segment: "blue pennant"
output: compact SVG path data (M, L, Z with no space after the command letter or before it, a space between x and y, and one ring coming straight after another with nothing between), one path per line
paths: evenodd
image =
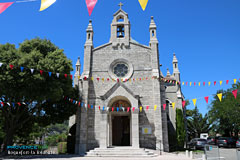
M119 111L119 107L117 107L117 113Z
M51 77L52 73L53 72L47 72L49 73L49 77Z
M93 105L91 105L91 109L93 109Z
M22 73L24 69L24 67L20 67L21 71Z
M85 106L84 105L84 103L81 103L81 107Z
M102 110L104 111L104 105Z
M12 103L13 107L15 107L15 103Z
M73 105L75 102L75 100L73 100Z

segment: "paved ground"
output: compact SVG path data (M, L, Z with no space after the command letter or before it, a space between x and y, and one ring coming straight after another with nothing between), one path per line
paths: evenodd
M221 148L219 149L220 157L222 157L221 160L238 160L237 157L236 148ZM202 154L194 154L194 157L195 159L202 158Z
M113 157L115 158L107 157L109 158L103 157L84 157L66 156L53 155L49 156L33 157L14 157L4 158L2 159L7 159L11 160L16 159L25 159L30 160L28 159L41 160L68 160L66 159L75 160L190 160L190 159L185 157L185 155L181 154L175 154L163 153L165 154L157 157L149 158L139 158L141 157L135 158L119 157L117 158Z

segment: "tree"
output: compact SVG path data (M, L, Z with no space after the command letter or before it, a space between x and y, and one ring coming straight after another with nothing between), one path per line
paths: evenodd
M62 49L60 49L48 40L36 38L31 40L27 40L20 44L18 50L14 45L10 44L0 45L0 62L4 64L0 68L0 101L5 102L3 107L0 108L3 118L3 128L6 135L4 140L5 150L7 145L12 145L14 136L20 130L31 130L35 122L41 126L45 126L51 123L61 123L71 115L76 112L76 106L63 99L63 95L75 98L78 98L78 90L72 87L72 81L70 77L64 78L64 73L69 75L72 68L71 61L65 56ZM60 77L58 79L55 75L49 76L47 71L54 73L60 73ZM30 73L31 68L35 69L34 74ZM39 74L39 70L43 70L43 75ZM20 67L25 67L22 73ZM23 102L20 107L17 102ZM5 103L9 101L10 107ZM28 123L28 127L24 125Z
M209 123L209 119L207 114L206 114L203 116L199 111L196 105L195 108L192 110L187 110L187 128L188 128L187 132L188 136L192 139L193 138L199 138L201 133L208 133L211 129L211 123Z
M236 84L232 84L232 88L225 90L221 90L217 91L217 94L222 92L223 98L222 96L222 101L220 102L217 96L218 95L214 96L214 99L211 104L209 112L210 121L214 124L214 130L218 133L223 134L223 136L233 136L234 133L236 137L237 136L240 130L240 98L238 95L236 99L235 99L232 93L232 91L237 89L239 93L240 89L240 84L239 82Z
M176 134L177 142L178 146L180 149L184 147L184 144L186 136L186 132L184 122L184 118L183 113L181 109L176 109Z

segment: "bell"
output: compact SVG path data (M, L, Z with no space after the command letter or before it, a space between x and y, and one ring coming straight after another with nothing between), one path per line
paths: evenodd
M120 38L124 37L122 32L119 32L119 37L122 37Z

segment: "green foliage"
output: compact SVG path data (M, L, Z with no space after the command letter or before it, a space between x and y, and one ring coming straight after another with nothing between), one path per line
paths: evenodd
M176 109L176 134L177 142L178 146L180 149L184 147L185 138L186 136L186 132L184 122L184 118L183 113L181 109Z
M58 145L58 153L61 154L66 154L67 152L67 142L59 142Z
M63 95L78 99L78 89L72 87L72 79L64 77L64 74L68 74L73 70L71 62L64 54L62 49L60 49L48 40L36 38L37 39L27 40L20 44L17 50L14 45L10 44L0 45L0 62L4 63L0 69L0 100L6 102L14 103L19 102L32 102L31 104L18 106L19 105L2 107L0 110L3 114L3 128L6 135L5 140L5 145L11 145L14 135L21 134L20 131L27 136L33 132L35 123L42 127L46 126L52 123L61 123L76 112L76 106L63 99ZM53 75L49 78L47 71L55 73L60 73L60 79ZM45 71L42 76L39 74L39 70ZM19 71L21 66L25 67L23 72ZM36 69L32 75L30 71L31 68ZM15 67L11 70L8 64L11 64Z
M219 93L223 93L222 101L220 102L217 96L218 95L214 96L214 99L211 104L209 112L210 121L213 123L213 128L216 134L217 133L223 134L223 136L232 136L234 132L236 136L237 134L240 130L240 96L238 95L236 99L234 97L232 93L232 90L238 89L238 94L239 94L240 88L240 83L238 82L237 84L233 84L231 89L224 90L220 90L216 92Z
M208 133L211 129L211 123L209 123L209 119L207 114L203 116L199 111L196 106L193 110L187 110L187 133L189 138L190 138L189 140L193 138L200 138L200 134L203 133Z

